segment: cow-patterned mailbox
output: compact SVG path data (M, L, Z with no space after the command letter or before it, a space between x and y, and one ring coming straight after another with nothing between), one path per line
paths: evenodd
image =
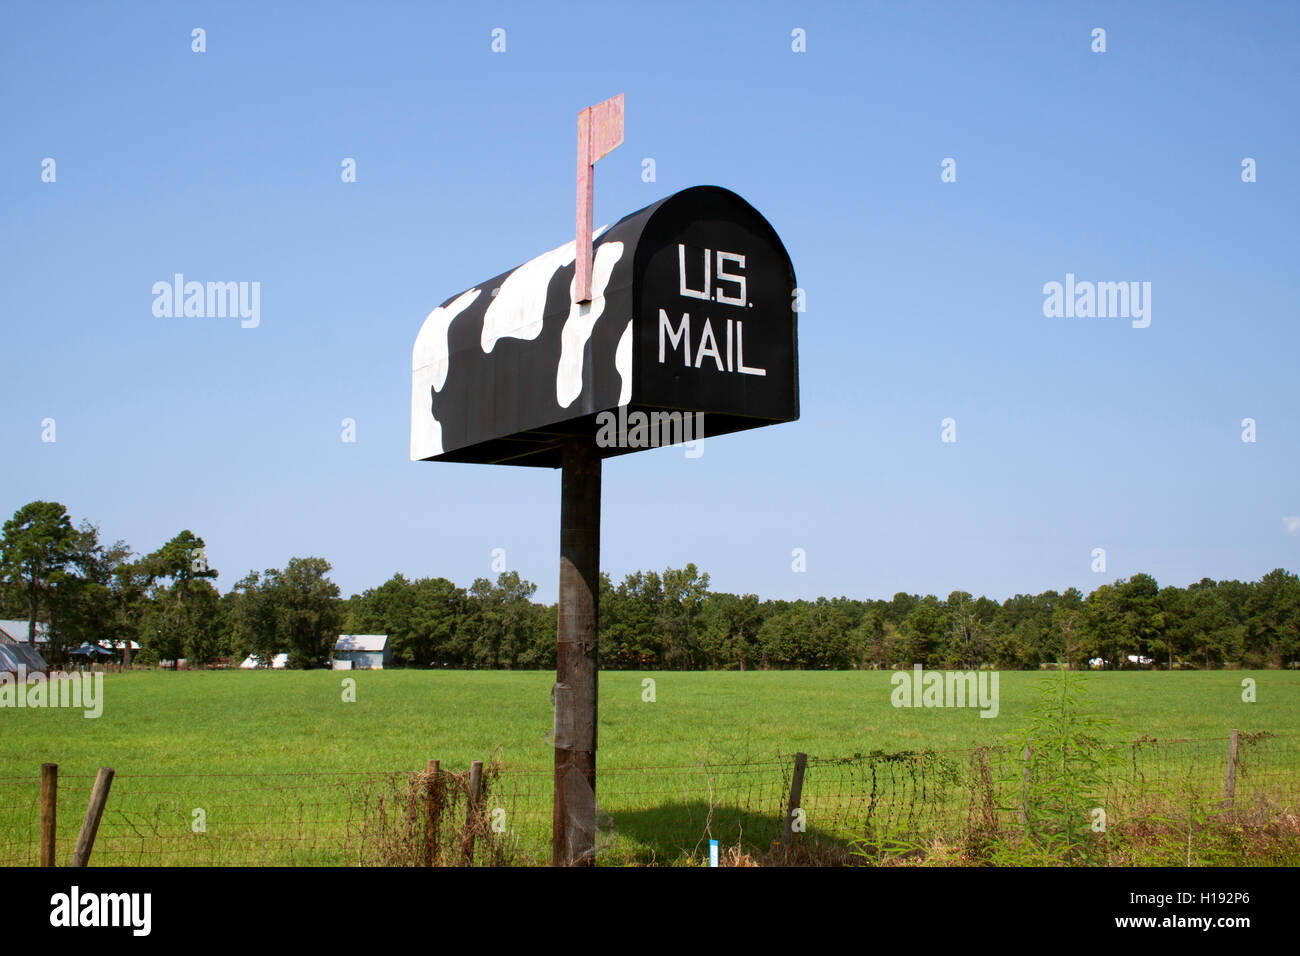
M575 242L571 242L451 298L431 311L418 335L413 354L411 459L559 467L559 442L571 435L595 438L601 458L691 438L717 435L798 418L796 281L789 256L774 230L754 208L734 193L713 185L677 192L595 233L590 303L575 302Z
M595 852L600 481L603 457L798 419L797 309L801 304L790 259L775 231L757 211L733 192L714 186L699 186L671 195L592 234L593 164L623 141L623 99L620 95L579 113L575 240L445 301L426 317L413 349L411 459L556 467L562 468L559 600L557 604L556 682L553 689L555 769L553 860L557 865L592 864Z

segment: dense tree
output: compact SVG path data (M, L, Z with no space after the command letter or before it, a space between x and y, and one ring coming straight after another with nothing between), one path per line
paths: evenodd
M898 644L897 628L889 621L887 608L883 602L874 602L865 608L860 622L854 632L852 643L858 654L857 666L869 668L882 668L888 666L890 658L890 647Z
M225 597L229 647L233 659L241 661L250 656L254 656L262 667L269 667L277 654L287 652L287 644L283 643L283 635L279 632L272 592L265 586L262 575L256 572L251 572L239 580ZM277 572L268 571L266 576L270 577Z
M1120 661L1121 667L1127 664L1141 667L1142 661L1150 657L1147 651L1158 650L1162 647L1165 623L1158 600L1159 588L1156 581L1150 575L1139 573L1125 581L1117 582L1115 586L1118 593L1120 618L1119 622L1120 646L1124 656Z
M276 656L283 653L288 655L289 666L297 669L327 666L344 620L344 611L337 586L328 576L332 566L325 559L317 557L291 558L285 569L269 569L261 574L252 571L238 582L223 602L223 618L228 627L224 644L235 657L254 656L261 667L269 667Z
M339 588L328 576L333 566L321 557L291 558L284 571L272 570L267 572L262 586L269 591L278 643L287 649L290 666L307 668L325 666L328 662L340 632L342 613Z
M473 635L472 662L475 667L512 669L520 666L526 655L529 661L533 652L532 632L537 622L536 608L530 600L536 591L536 585L521 578L516 571L500 573L495 585L484 578L476 579L468 591L474 606L469 620Z
M954 590L943 604L948 630L946 637L946 651L943 656L945 666L957 668L962 667L969 669L978 667L986 658L993 636L993 622L999 606L985 598L975 599L968 592Z
M1076 668L1102 658L1108 668L1155 667L1295 666L1300 653L1300 577L1280 567L1254 582L1201 580L1185 588L1161 586L1144 573L1099 586L1086 596L1076 589L1015 595L1000 603L956 589L946 599L898 593L887 600L827 599L786 601L711 591L709 575L688 563L684 568L630 572L617 584L603 572L599 584L600 666L607 669L844 668L1034 668L1062 661ZM265 664L286 652L295 668L326 665L339 632L388 634L395 666L553 669L555 663L556 607L535 602L536 585L509 571L463 588L444 578L408 579L400 574L343 602L324 558L292 558L284 569L251 572L220 596L200 538L187 529L137 561L126 543L102 544L97 526L84 521L75 529L62 504L32 501L5 523L0 541L0 614L23 615L49 627L56 656L80 642L140 640L146 661L187 657L194 665L252 654Z
M1294 665L1300 644L1300 579L1294 574L1279 568L1267 573L1253 589L1246 604L1247 621L1246 632L1247 651L1260 664L1282 666L1285 662Z
M127 640L134 636L134 629L124 637L121 631L120 602L118 569L127 564L132 552L123 540L107 546L100 543L98 526L83 520L74 532L68 563L54 575L55 586L51 589L49 615L50 630L61 647L70 648L86 643Z
M602 667L636 669L662 667L661 654L656 627L663 601L663 591L659 576L655 571L629 573L615 589L607 575L602 575L599 618L600 634L599 659Z
M51 607L50 592L56 582L62 580L77 547L77 534L63 505L56 502L34 501L18 509L4 525L0 538L0 577L21 594L26 604L30 634L35 638L37 624L42 618L42 609L46 612L46 621ZM62 642L56 634L52 634L50 651L55 660L61 660L63 656Z
M758 656L758 634L763 618L760 602L756 595L748 594L741 596L728 593L711 593L705 599L697 620L700 636L700 648L706 664L711 669L733 666L741 670L752 669Z
M207 664L217 657L223 641L221 605L217 591L211 582L219 573L208 566L204 540L186 529L140 560L133 572L141 577L148 600L138 618L140 642L149 659L177 661L184 657L193 665Z
M666 569L661 576L662 598L655 623L662 665L670 669L691 669L699 666L702 658L698 621L708 593L709 574L700 574L692 562L682 569Z
M1085 656L1081 631L1083 596L1076 588L1070 587L1052 604L1050 624L1051 632L1051 647L1055 654L1047 658L1050 661L1060 661L1072 667L1077 667L1083 665Z
M902 659L892 659L891 663L898 664L931 666L938 664L949 625L945 610L936 597L928 596L916 603L904 619L900 628L902 643L901 649Z

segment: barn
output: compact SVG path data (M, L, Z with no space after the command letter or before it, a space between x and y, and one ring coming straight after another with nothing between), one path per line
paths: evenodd
M273 656L270 665L272 669L286 669L288 665L288 653L280 653ZM257 669L262 666L257 655L248 655L239 666L242 669Z
M29 622L25 620L0 620L0 643L15 643L30 646L31 648L32 644L29 633ZM49 643L48 632L48 625L43 622L36 622L36 645L45 645Z
M39 673L48 673L48 665L36 650L25 645L14 643L0 643L0 673L26 674Z
M350 669L382 669L392 661L392 652L387 635L340 635L335 646L334 661L350 665Z
M38 650L28 642L28 622L24 621L0 620L0 672L17 674L48 673L48 666ZM38 641L43 641L41 628L38 624Z

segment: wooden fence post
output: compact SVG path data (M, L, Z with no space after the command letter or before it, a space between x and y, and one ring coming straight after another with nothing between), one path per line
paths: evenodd
M789 801L782 832L782 853L784 857L788 858L794 832L792 828L795 811L801 808L802 790L807 759L806 753L796 752Z
M438 832L441 800L440 785L440 761L432 759L427 762L427 775L425 797L426 834L425 847L425 867L433 866L437 858L439 833Z
M100 767L92 791L82 826L75 845L71 863L73 867L86 867L92 851L98 828L114 775L114 770L110 768Z
M1235 799L1235 789L1238 761L1239 731L1234 728L1231 732L1229 740L1228 757L1224 791L1224 809L1227 814L1233 810Z
M56 867L55 857L57 814L57 787L58 767L57 763L44 763L41 770L40 839L41 867Z
M481 797L482 781L482 768L483 764L481 760L472 761L469 785L468 804L466 813L465 838L463 845L463 861L465 865L472 865L473 852L476 832L480 823L479 816L479 806Z

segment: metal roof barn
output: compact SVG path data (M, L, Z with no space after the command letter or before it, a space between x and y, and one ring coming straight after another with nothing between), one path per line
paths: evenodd
M48 665L35 649L27 645L15 643L0 643L0 672L17 673L24 672L28 674L39 672L48 673Z
M77 648L69 652L71 655L91 657L96 655L101 656L111 656L113 651L104 647L86 642L81 645Z
M336 661L350 662L352 669L382 669L392 661L392 652L387 635L340 635L335 646L334 657Z
M18 644L30 644L29 625L28 620L0 620L0 632ZM36 644L48 644L48 625L43 622L36 622Z

